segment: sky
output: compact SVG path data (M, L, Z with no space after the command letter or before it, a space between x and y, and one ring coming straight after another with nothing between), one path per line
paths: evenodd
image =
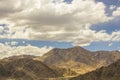
M35 55L39 56L42 55L50 50L54 48L68 48L76 46L80 46L92 51L96 51L103 50L107 51L120 50L120 0L0 0L0 53L0 58L2 58L15 55Z

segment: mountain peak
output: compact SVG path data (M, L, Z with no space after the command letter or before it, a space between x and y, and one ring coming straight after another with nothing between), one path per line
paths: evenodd
M87 50L80 46L76 46L68 49L76 49L83 50Z
M84 51L82 50L87 51L89 50L87 50L82 47L78 46L73 46L75 47L65 48L55 48L52 50L50 51L54 51L63 50L76 50L74 51L78 50L76 51L80 50L78 51Z

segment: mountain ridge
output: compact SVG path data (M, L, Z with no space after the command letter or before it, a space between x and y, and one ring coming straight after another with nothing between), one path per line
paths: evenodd
M40 78L52 78L59 77L59 74L54 70L53 70L43 63L39 61L31 59L32 58L21 58L19 59L14 59L6 61L6 59L0 60L0 79L4 80L11 79L15 79L20 80L18 79L23 80L40 80Z
M42 62L49 66L55 66L65 68L74 69L76 72L79 71L78 73L81 74L87 73L88 72L94 70L103 66L105 66L109 65L119 59L120 59L120 52L118 51L95 51L93 52L85 49L79 46L77 46L75 47L66 49L62 49L56 48L51 50L42 56L40 59ZM38 58L39 60L39 57ZM84 71L85 70L87 71Z
M114 63L106 67L102 67L96 70L83 75L78 76L71 79L69 80L120 80L120 60L119 60Z

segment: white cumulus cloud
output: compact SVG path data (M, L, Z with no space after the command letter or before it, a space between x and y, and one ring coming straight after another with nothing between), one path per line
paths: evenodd
M0 58L2 58L12 56L25 55L31 55L40 56L52 49L54 48L50 47L44 47L40 48L35 46L27 45L29 46L25 46L11 47L11 46L0 43L0 50L1 48L0 53Z
M118 7L117 10L116 9L113 13L113 16L120 16L120 7Z
M4 1L6 0L1 0L0 3L0 13L1 21L3 21L7 24L9 24L8 27L10 29L6 30L5 29L5 34L0 35L0 38L17 38L38 40L59 41L72 42L74 46L75 45L78 45L82 46L89 45L91 42L96 41L108 41L110 40L119 41L119 35L120 31L109 34L102 30L98 32L91 30L91 25L101 23L107 22L112 19L113 19L113 15L108 17L105 11L106 5L101 2L97 2L94 0L74 0L69 4L63 0L10 0ZM115 16L119 14L119 13L119 9L112 14ZM9 4L7 6L3 5L3 3L5 4Z

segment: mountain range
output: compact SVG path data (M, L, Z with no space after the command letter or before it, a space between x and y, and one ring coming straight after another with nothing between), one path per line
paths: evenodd
M70 70L75 72L79 74L84 74L90 71L96 70L97 68L101 68L100 67L109 65L114 62L118 60L119 58L120 60L120 52L118 51L97 51L95 52L89 51L81 47L77 46L75 47L66 49L62 49L56 48L43 55L42 57L37 57L38 59L47 65L51 67L55 67L54 66L56 67L70 69Z
M90 51L78 46L75 47L66 49L62 49L56 48L51 50L42 56L23 55L17 56L13 56L6 58L0 60L0 80L6 80L10 79L17 80L59 80L60 79L64 80L63 78L65 77L65 79L66 80L66 76L68 78L75 77L71 80L99 80L97 78L101 77L100 78L100 80L104 80L102 77L104 78L105 77L104 74L107 75L111 74L111 76L114 75L114 72L118 77L117 73L120 73L113 69L116 67L117 68L119 72L119 63L120 61L118 61L120 58L120 52L118 51L95 51L97 52ZM108 76L106 76L105 80L108 80L107 79ZM111 71L111 70L114 70L112 74ZM89 78L86 78L84 77L88 77ZM115 79L110 79L112 80L116 79L114 78ZM93 78L90 77L93 76ZM104 72L105 70L105 74ZM99 76L100 74L101 76ZM83 77L81 77L82 75ZM116 62L117 61L119 62ZM110 67L111 66L113 67ZM54 78L56 79L53 79Z

